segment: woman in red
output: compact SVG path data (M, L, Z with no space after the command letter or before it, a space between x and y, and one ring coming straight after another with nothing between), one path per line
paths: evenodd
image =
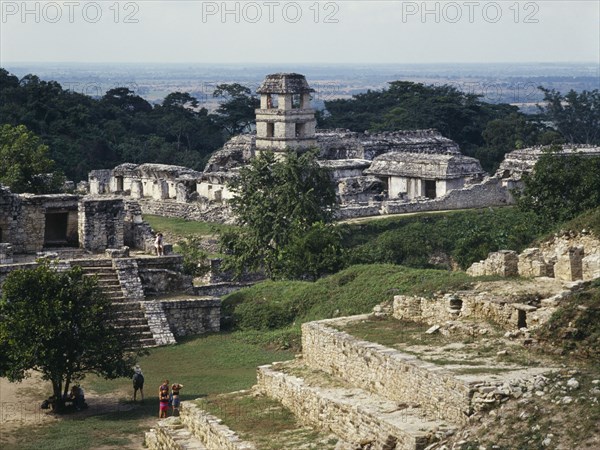
M160 403L159 414L159 418L166 418L168 413L169 401L169 380L164 380L162 384L159 388L159 399Z

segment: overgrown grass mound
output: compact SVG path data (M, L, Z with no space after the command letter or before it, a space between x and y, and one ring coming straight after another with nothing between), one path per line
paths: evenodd
M563 354L570 354L580 357L600 361L600 280L596 280L588 289L571 297L561 305L551 318L543 327L539 333L540 338L547 343L561 350Z
M452 268L457 265L465 269L475 262L486 258L488 253L504 249L520 251L529 246L532 241L549 231L549 226L532 213L522 212L516 208L506 207L453 212L441 214L421 214L375 220L348 226L347 243L351 264L378 263L400 264L418 268Z
M355 265L334 275L323 278L315 282L266 281L231 294L223 299L223 314L227 319L225 325L242 330L273 330L307 321L370 312L375 305L391 299L395 295L400 294L421 295L426 296L438 291L452 291L468 288L473 279L464 273L435 270L421 270L388 264Z

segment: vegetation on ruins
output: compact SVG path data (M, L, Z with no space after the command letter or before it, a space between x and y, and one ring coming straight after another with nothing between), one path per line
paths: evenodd
M207 273L210 269L207 258L208 258L208 253L201 247L202 239L198 236L190 235L183 239L177 242L177 252L183 256L183 273L187 275L197 276L201 276Z
M136 356L137 336L126 328L115 328L115 313L110 303L97 286L96 279L84 275L79 267L60 272L45 262L34 269L13 271L5 278L0 309L0 375L14 382L28 377L28 371L33 370L40 372L43 379L51 382L58 411L64 409L64 401L71 385L82 379L86 374L91 373L110 379L129 375Z
M15 126L6 124L0 126L0 184L7 186L15 193L21 193L26 192L40 194L60 192L64 181L64 176L59 172L55 172L55 162L48 157L48 146L42 144L40 139L23 125Z
M221 251L226 255L222 267L239 275L245 270L264 270L271 278L304 279L315 279L325 274L337 271L344 264L340 231L331 223L335 201L335 193L328 171L318 165L315 152L310 151L299 156L293 151L279 159L271 152L263 152L240 170L239 174L230 184L230 189L237 195L229 202L240 228L225 231L221 236Z
M600 157L585 157L576 153L567 155L559 154L560 148L552 148L540 157L532 173L524 177L524 187L517 195L519 207L524 211L532 211L541 219L550 224L572 219L583 212L600 206Z
M549 225L530 212L523 212L515 208L489 208L479 210L389 218L351 225L345 243L348 249L349 264L382 263L398 264L418 268L466 269L473 263L486 258L488 253L504 249L519 251L549 230Z

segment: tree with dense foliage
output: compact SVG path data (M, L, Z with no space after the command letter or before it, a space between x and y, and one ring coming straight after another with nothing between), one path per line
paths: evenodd
M175 92L166 96L162 105L152 105L130 89L122 87L111 89L101 98L94 98L62 87L59 83L43 81L33 74L19 79L0 68L0 124L24 125L41 139L42 143L49 147L49 155L69 178L76 180L87 179L88 172L93 169L110 168L124 162L143 163L147 162L182 165L198 170L203 168L210 154L224 143L225 133L215 114L209 114L207 108L198 108L198 101L188 93Z
M277 157L271 152L263 152L251 161L229 185L235 196L230 201L230 205L240 227L226 232L221 236L222 250L226 255L223 267L227 270L233 270L239 275L245 270L264 269L271 278L303 278L314 279L326 273L335 271L343 264L339 235L331 223L336 202L335 193L329 172L318 165L315 152L311 151L298 156L295 152L289 152L282 158Z
M2 298L0 304L0 376L6 377L12 382L23 380L31 369L40 372L44 380L51 382L58 409L65 407L63 399L72 384L83 378L88 372L110 379L129 375L136 355L131 349L138 345L135 341L136 337L125 328L114 327L116 316L110 302L100 291L94 278L85 276L79 267L59 272L46 263L31 270L17 270L10 273L4 281Z
M0 184L7 186L15 193L32 193L39 194L60 192L64 182L64 176L60 173L55 171L55 162L48 157L48 146L44 145L37 136L22 125L15 127L7 124L0 126Z
M237 83L231 84L219 84L213 93L213 97L226 99L216 111L216 120L227 132L229 136L236 135L248 130L255 119L255 111L260 105L260 101L256 96L252 95L250 89Z
M519 207L526 211L532 211L549 222L554 223L568 220L587 210L600 206L600 157L589 157L578 154L563 154L560 147L552 147L543 154L535 165L533 172L524 178L524 189L517 195Z
M540 87L538 88L543 91L545 105L539 107L546 119L552 122L569 143L596 145L600 144L600 90L584 91L578 93L573 90L564 95L554 89L550 90Z
M449 85L433 86L404 81L394 81L389 84L389 88L355 95L350 99L339 99L324 102L328 115L319 117L319 126L331 128L347 128L353 131L388 131L435 128L445 136L456 141L464 154L480 158L483 168L489 171L495 170L506 152L514 150L520 141L525 145L532 145L540 143L537 139L546 127L520 114L516 106L505 104L493 104L484 102L479 95L462 92ZM495 138L497 131L503 141L501 146ZM504 121L491 124L495 120Z

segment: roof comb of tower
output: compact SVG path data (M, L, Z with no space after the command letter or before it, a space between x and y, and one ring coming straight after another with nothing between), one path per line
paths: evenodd
M308 84L304 75L293 73L278 73L267 75L261 86L257 89L257 93L262 94L301 94L313 92L315 91Z

